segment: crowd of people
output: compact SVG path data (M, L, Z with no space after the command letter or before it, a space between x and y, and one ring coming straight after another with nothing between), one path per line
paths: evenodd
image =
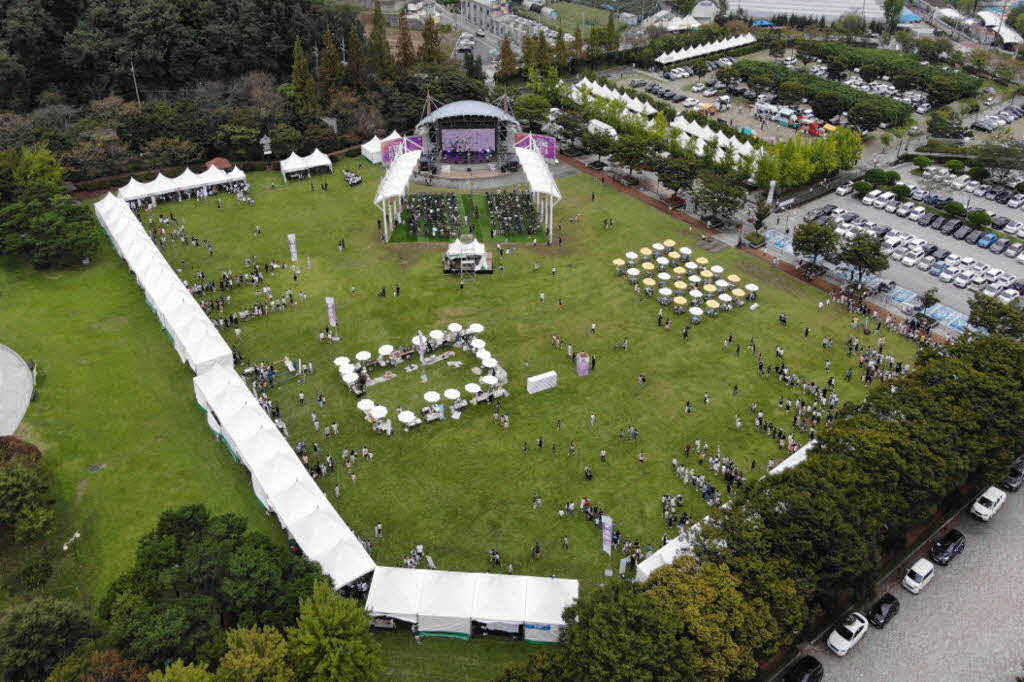
M509 191L490 192L486 194L487 205L492 227L492 237L524 233L532 235L537 233L540 229L540 222L539 217L529 192L524 190L507 190Z
M461 233L466 219L460 215L459 200L455 194L445 193L422 193L407 195L402 218L411 236L416 237L444 238L453 239Z
M344 178L348 185L352 187L362 184L362 177L357 173L350 171L346 169L343 169Z

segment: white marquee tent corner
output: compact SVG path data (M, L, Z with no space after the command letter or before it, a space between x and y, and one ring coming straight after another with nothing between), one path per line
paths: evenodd
M361 145L361 155L372 163L377 164L381 163L382 145L381 141L375 134L374 137Z
M316 168L326 168L333 174L333 164L328 155L322 152L317 148L307 156L301 157L294 151L286 158L279 162L280 169L283 179L287 182L289 173L296 173L304 171L309 171Z
M367 596L365 608L372 616L391 618L410 623L417 623L422 586L425 579L430 573L422 570L383 566L378 566L374 571L373 579Z
M533 642L554 643L558 641L565 626L562 611L578 599L579 587L578 581L574 580L531 576L527 579L525 610L524 640Z
M525 576L493 574L479 574L476 584L472 616L473 620L479 622L487 629L513 633L517 633L525 621L527 580Z

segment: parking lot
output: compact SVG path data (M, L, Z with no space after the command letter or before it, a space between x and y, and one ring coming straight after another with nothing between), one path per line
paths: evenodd
M864 205L859 198L852 194L840 196L833 193L822 197L780 216L777 227L771 218L766 226L783 233L788 228L791 233L802 222L804 215L810 211L831 204L854 213L879 225L885 225L904 233L922 238L942 249L947 249L956 255L972 257L976 260L1001 269L1024 281L1024 264L1017 261L972 245L878 208ZM964 313L969 311L967 303L975 293L941 281L927 272L890 261L892 265L878 276L893 281L905 288L920 293L932 287L937 288L941 302L954 309ZM1024 218L1024 211L972 196L971 208L984 208L994 213L1017 219ZM902 167L904 177L907 182L913 182L913 176L908 175L906 167ZM948 194L958 198L955 190L948 190ZM963 204L968 201L964 195Z
M929 680L1012 681L1022 670L1024 651L1021 646L1021 634L1024 630L1024 611L1020 607L1020 586L1024 580L1024 545L1018 538L1020 524L1024 521L1024 494L1012 492L999 514L988 523L964 515L956 526L966 537L966 550L947 567L937 566L935 579L917 596L898 586L903 574L895 574L885 588L900 600L900 611L884 630L869 628L863 639L843 658L835 656L820 643L805 650L820 661L825 669L825 679L846 682L876 682L880 680Z

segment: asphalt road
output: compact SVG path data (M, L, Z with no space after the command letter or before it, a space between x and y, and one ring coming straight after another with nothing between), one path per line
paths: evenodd
M804 214L815 208L830 204L843 208L882 225L887 225L901 232L918 236L962 256L971 256L977 260L1002 269L1024 280L1024 265L1002 255L998 255L943 234L927 227L922 227L911 221L864 204L852 195L841 196L831 193L788 212L788 225L791 231L800 223ZM965 313L969 312L967 304L975 292L957 288L950 283L945 283L925 272L890 261L892 265L879 276L894 281L903 287L920 293L936 286L941 301L950 307ZM997 203L973 197L972 207L980 206L1014 219L1024 219L1024 212ZM785 230L786 218L784 213L778 228L770 218L766 226L773 229ZM903 168L908 182L913 182Z
M990 522L983 523L965 514L956 526L966 535L967 543L964 553L948 567L937 567L935 579L920 594L912 595L899 585L903 574L896 574L885 588L900 600L901 612L881 631L871 628L849 654L842 658L835 656L820 643L806 650L825 666L824 680L846 682L912 681L925 680L936 682L1011 682L1024 668L1024 611L1022 607L1021 586L1024 582L1024 544L1020 541L1019 530L1024 518L1024 493L1012 493L1000 511Z

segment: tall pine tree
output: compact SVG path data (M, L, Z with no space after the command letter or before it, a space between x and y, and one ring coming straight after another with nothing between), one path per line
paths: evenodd
M536 64L537 68L546 72L551 63L551 50L544 33L539 33L536 45Z
M556 69L569 71L569 51L565 39L564 33L562 29L561 22L559 22L558 31L554 48L554 60Z
M324 104L329 103L334 95L343 87L345 74L340 52L332 34L329 30L325 30L323 37L323 50L320 62L319 79L321 99Z
M298 113L300 117L307 118L316 114L319 109L319 105L316 87L310 68L308 60L305 56L301 40L297 38L294 45L293 52L292 75L292 86L295 93L297 104L299 109Z
M400 69L405 70L411 69L415 64L416 57L407 20L404 13L399 17L399 28L397 64Z
M581 28L578 23L574 33L574 41L573 48L574 56L578 59L583 59L585 56L585 46Z
M363 51L362 38L358 30L358 23L354 22L351 26L346 40L347 64L347 79L350 86L357 89L362 89L365 85L364 81L365 73L365 68Z
M518 62L517 57L511 46L510 40L506 36L502 42L500 48L495 76L497 80L505 82L509 80L515 76L518 70Z
M424 23L422 34L422 44L420 50L420 56L421 60L429 64L436 64L441 62L443 57L440 44L440 36L432 16L428 16Z
M381 75L389 75L392 69L393 63L389 45L386 38L386 23L381 10L379 2L375 2L372 20L372 27L367 49L367 61L372 70Z

